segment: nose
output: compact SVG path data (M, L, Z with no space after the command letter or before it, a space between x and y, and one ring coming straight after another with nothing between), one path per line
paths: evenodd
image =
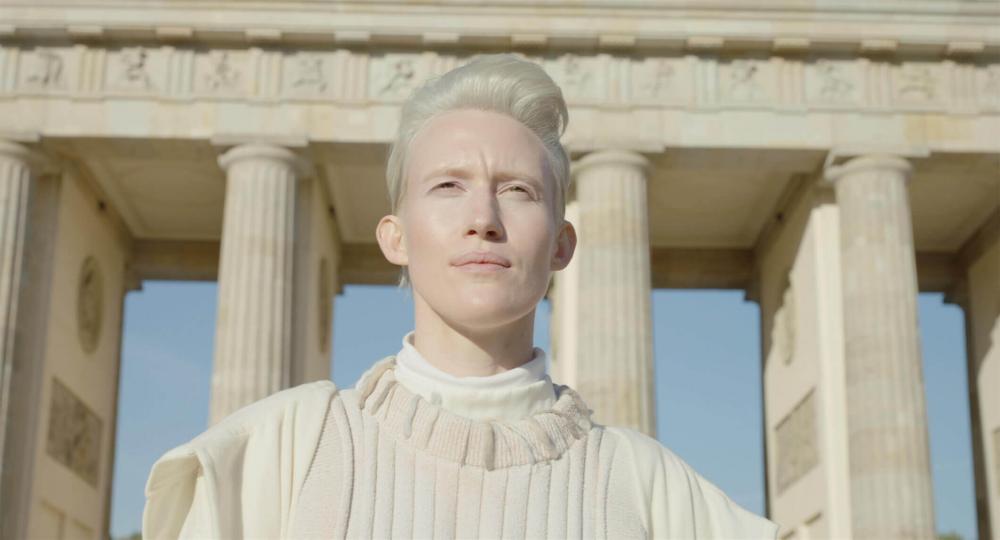
M500 217L498 202L491 189L476 189L471 196L468 224L466 235L476 235L488 240L497 240L503 237L503 227Z

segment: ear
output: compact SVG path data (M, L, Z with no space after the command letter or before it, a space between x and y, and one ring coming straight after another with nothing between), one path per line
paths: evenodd
M553 271L563 270L570 262L574 253L577 242L577 238L574 226L568 221L564 220L557 235L556 242L556 249L553 255L551 267Z
M398 266L404 266L408 265L408 257L406 252L402 222L398 216L390 214L383 217L376 226L376 237L381 250L384 256L389 262Z

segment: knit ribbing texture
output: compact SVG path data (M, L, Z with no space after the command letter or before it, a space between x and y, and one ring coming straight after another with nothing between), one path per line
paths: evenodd
M567 386L556 385L557 400L552 408L518 420L474 420L452 413L408 390L394 378L394 356L379 361L353 389L341 391L333 398L313 461L292 516L290 529L294 538L608 538L644 538L632 479L624 472L626 462L616 456L616 437L604 437L604 427L591 422L591 412L577 393ZM617 494L610 501L609 490Z

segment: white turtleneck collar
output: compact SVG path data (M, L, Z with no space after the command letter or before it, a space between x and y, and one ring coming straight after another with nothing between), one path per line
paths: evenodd
M551 380L545 372L546 353L535 346L532 359L522 365L508 371L488 376L458 377L445 372L429 363L417 350L413 344L414 331L410 331L402 338L402 348L396 356L396 379L412 392L456 414L478 420L492 418L508 420L517 420L543 410L550 409L556 402L555 390Z

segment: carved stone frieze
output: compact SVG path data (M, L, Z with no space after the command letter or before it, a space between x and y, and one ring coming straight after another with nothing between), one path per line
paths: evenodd
M702 55L689 54L657 56L561 53L542 55L515 54L541 64L558 83L570 103L579 106L625 103L666 108L697 108L803 110L811 109L991 112L1000 111L1000 65L951 60L893 61L864 58L720 58L709 51ZM132 46L108 49L79 45L62 47L0 47L0 95L49 96L66 95L152 97L159 99L210 99L400 103L421 83L470 59L473 53L391 52L338 50L278 51L261 48L202 50L179 47Z

